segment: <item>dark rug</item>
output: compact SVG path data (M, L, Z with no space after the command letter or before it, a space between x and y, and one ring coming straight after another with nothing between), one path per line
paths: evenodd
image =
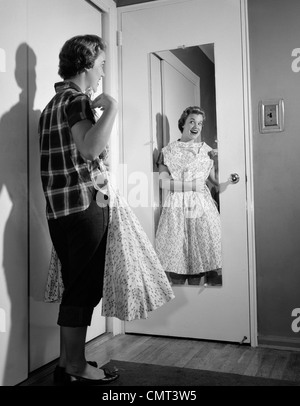
M186 368L155 365L142 363L112 360L104 366L110 368L117 367L119 372L119 378L108 386L171 386L175 387L182 386L184 387L189 386L199 387L200 386L300 386L300 382L296 382L290 381L235 374Z

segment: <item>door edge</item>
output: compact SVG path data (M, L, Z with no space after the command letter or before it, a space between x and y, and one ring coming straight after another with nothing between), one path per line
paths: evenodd
M252 125L251 90L250 67L249 35L248 20L248 0L240 0L241 6L241 18L242 56L243 74L244 102L245 153L246 185L246 194L247 198L246 202L247 218L248 255L248 267L249 289L249 307L250 341L252 347L257 347L258 343L257 334L257 307L256 284L256 258L255 243L254 188L253 163L253 147L252 138L253 130Z

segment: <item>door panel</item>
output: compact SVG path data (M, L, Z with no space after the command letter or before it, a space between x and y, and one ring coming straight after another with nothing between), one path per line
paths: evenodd
M30 365L31 371L58 357L59 353L59 329L57 325L58 304L43 303L43 297L51 251L51 242L45 215L45 201L41 185L39 170L39 150L37 130L37 126L40 113L50 99L54 94L54 83L61 80L57 73L58 67L58 54L64 42L73 36L87 33L101 35L101 12L85 0L54 0L48 1L28 0L28 18L29 74L30 103L29 108L29 154L30 176L30 295ZM99 304L93 315L92 324L88 329L87 341L105 332L105 318L101 316L101 308Z
M151 95L149 91L149 54L159 51L206 44L214 44L215 62L216 106L219 159L220 198L222 233L223 287L185 286L173 286L176 298L151 314L149 319L125 323L125 332L231 341L250 342L249 309L247 228L244 137L243 76L241 24L241 7L240 0L191 0L187 1L165 2L119 10L119 26L122 33L122 46L120 50L121 65L122 117L123 154L128 177L135 171L147 176L148 182L144 189L148 194L148 206L133 207L150 239L154 244L155 228L155 200L157 184L153 180L153 153L152 149L153 131L151 111ZM235 172L241 176L238 184L232 184L228 181L230 174Z

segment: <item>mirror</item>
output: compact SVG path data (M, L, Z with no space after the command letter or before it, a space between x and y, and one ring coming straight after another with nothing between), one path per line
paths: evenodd
M156 250L172 285L181 286L222 286L221 239L219 187L208 179L211 169L218 180L217 128L214 43L201 45L154 52L149 55L153 138L153 156ZM199 106L205 113L189 114L183 118L183 111L190 106ZM178 122L181 117L188 130L178 128ZM199 178L197 184L203 189L194 191L195 178ZM184 193L177 188L184 188Z

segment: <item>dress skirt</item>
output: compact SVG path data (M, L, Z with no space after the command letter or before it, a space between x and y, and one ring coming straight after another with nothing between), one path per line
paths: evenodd
M145 319L149 316L149 312L154 311L175 297L168 279L154 248L136 216L126 201L113 186L109 180L105 193L109 198L106 202L109 206L109 222L106 249L102 305L102 315L108 317L115 317L121 320L128 321L139 319ZM60 262L54 249L52 249L50 264L45 293L45 302L57 302L61 300L63 289L63 285L60 273ZM98 189L97 200L99 204L105 204L102 191Z

